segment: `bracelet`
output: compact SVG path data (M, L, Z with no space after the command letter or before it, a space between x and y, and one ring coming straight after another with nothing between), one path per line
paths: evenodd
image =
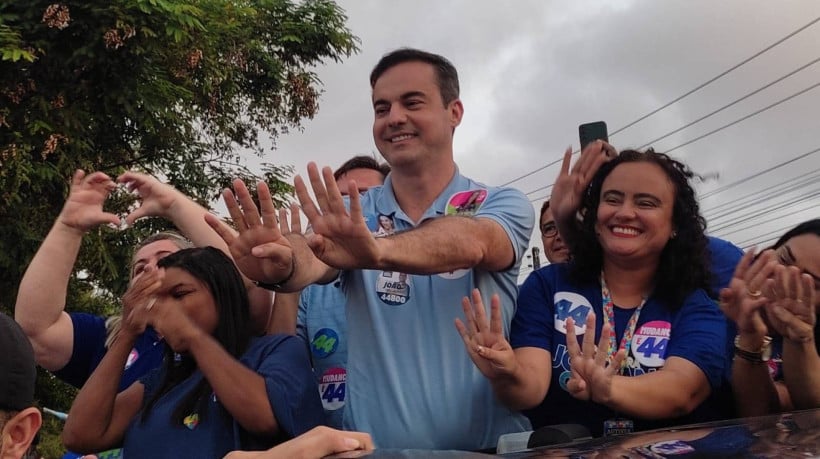
M771 356L771 337L765 335L761 348L757 351L751 351L744 349L739 346L740 337L736 335L734 347L734 354L735 356L752 363L757 364L767 362Z
M258 287L268 290L275 291L279 291L286 283L292 279L295 273L295 257L292 257L291 271L284 279L278 282L274 283L267 283L259 281L254 281L254 284Z

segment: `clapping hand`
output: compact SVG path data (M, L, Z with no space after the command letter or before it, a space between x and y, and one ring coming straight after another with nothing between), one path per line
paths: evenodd
M768 294L774 282L769 279L774 272L778 265L773 251L769 250L763 252L755 259L755 249L750 249L740 260L728 287L721 290L720 295L720 306L725 315L735 323L741 336L750 336L755 341L761 341L767 333L767 328L761 313L761 308L768 300L764 293Z
M797 343L804 343L813 341L817 318L815 308L815 293L814 282L810 274L801 274L799 268L792 266L779 266L776 272L775 281L771 289L773 298L765 305L766 315L773 328L784 338Z

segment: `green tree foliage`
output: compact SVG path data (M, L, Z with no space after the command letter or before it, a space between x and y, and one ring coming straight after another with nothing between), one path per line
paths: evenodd
M248 169L239 152L265 153L260 137L263 133L275 140L277 135L300 127L300 121L317 113L321 85L312 69L328 61L338 62L356 52L358 40L347 27L344 12L331 0L116 0L52 1L0 1L0 310L11 314L19 281L28 263L61 208L74 169L101 170L113 176L127 169L138 169L161 177L206 206L235 176L251 181L265 179L281 205L293 190L286 182L292 172L289 166L264 164L260 171ZM165 222L146 219L124 233L102 227L86 237L69 289L69 309L109 314L117 310L117 299L124 292L128 258L133 244L147 233L164 228ZM67 410L72 394L45 373L40 378L39 399L44 406ZM108 210L125 214L134 198L121 192L112 198ZM43 444L58 444L47 431Z

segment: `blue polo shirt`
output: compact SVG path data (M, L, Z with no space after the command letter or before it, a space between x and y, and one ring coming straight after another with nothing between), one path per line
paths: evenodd
M320 396L326 415L328 425L338 429L342 428L343 413L347 392L346 386L347 364L347 339L345 313L345 297L341 289L341 284L339 280L326 285L311 285L301 292L297 317L296 333L305 343L309 351Z
M344 415L344 428L370 432L380 448L459 449L471 450L494 447L501 434L528 430L530 425L522 415L503 406L495 397L489 382L474 366L453 323L454 319L462 316L461 299L478 287L488 305L491 294L500 294L506 334L514 311L517 289L516 280L521 259L526 250L534 222L533 208L527 198L516 189L489 187L456 173L452 180L422 217L421 221L455 215L493 219L505 231L514 249L515 261L507 270L496 272L468 269L432 275L411 275L390 271L354 270L341 273L342 288L346 295L346 314L348 333L347 397ZM379 215L391 218L398 233L416 226L397 204L389 175L383 186L368 189L361 202L366 222L376 222Z

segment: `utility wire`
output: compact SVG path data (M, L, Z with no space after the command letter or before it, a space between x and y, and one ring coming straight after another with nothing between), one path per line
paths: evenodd
M768 213L791 208L805 201L810 201L814 198L820 196L820 191L816 191L810 195L802 197L802 198L775 204L764 209L759 209L754 212L739 218L732 222L711 230L716 233L721 232L722 235L732 234L751 227L746 227L736 230L722 232L722 231L745 222L761 217Z
M820 147L819 147L786 161L777 164L752 175L745 177L739 180L708 192L700 196L700 199L704 199L738 185L744 183L745 181L753 179L772 171L797 161L820 151Z
M779 199L785 196L789 196L784 203L791 199L798 199L814 191L820 191L820 188L814 188L816 189L803 191L803 194L796 194L795 190L784 191L758 201L751 205L738 206L738 208L732 209L712 217L707 217L708 224L713 227L721 225L731 224L736 218L740 218L744 215L747 215L750 209L754 209L771 202L780 202Z
M781 196L793 194L804 190L799 189L810 186L817 183L816 177L813 176L801 181L796 181L793 179L787 179L772 186L761 190L751 195L747 195L725 203L733 207L726 209L719 209L717 208L702 212L703 216L711 221L722 219L730 215L735 214L743 210L750 205L759 205L763 203L777 198Z
M702 213L704 217L709 218L723 211L724 208L741 204L741 201L754 200L760 195L771 192L777 188L785 187L777 192L791 191L804 185L815 183L818 178L817 173L820 169L820 167L812 171L776 184L758 191L750 195L746 195L734 200L722 203L716 206L706 209L704 209Z
M759 114L805 93L819 86L820 86L820 81L806 88L791 95L765 107L718 128L715 129L693 139L678 145L663 152L667 154L675 150L700 140L713 134L753 117Z
M637 150L641 150L648 146L653 144L687 128L692 126L728 108L733 106L791 76L820 61L820 56L810 62L751 92L701 117L646 143L637 148Z
M628 124L618 129L609 135L615 135L659 112L717 80L737 69L777 46L790 38L820 21L820 16L801 27L790 33L784 37L730 68L673 100L656 109Z
M655 114L663 110L705 87L760 56L811 26L820 21L820 17L817 17L805 25L795 30L749 57L714 77L701 84L669 102L657 108L612 132L609 136L614 136ZM522 179L526 178L549 167L562 161L563 157L546 165L536 169L504 183L500 186L507 186ZM573 155L579 152L581 150L575 150Z

